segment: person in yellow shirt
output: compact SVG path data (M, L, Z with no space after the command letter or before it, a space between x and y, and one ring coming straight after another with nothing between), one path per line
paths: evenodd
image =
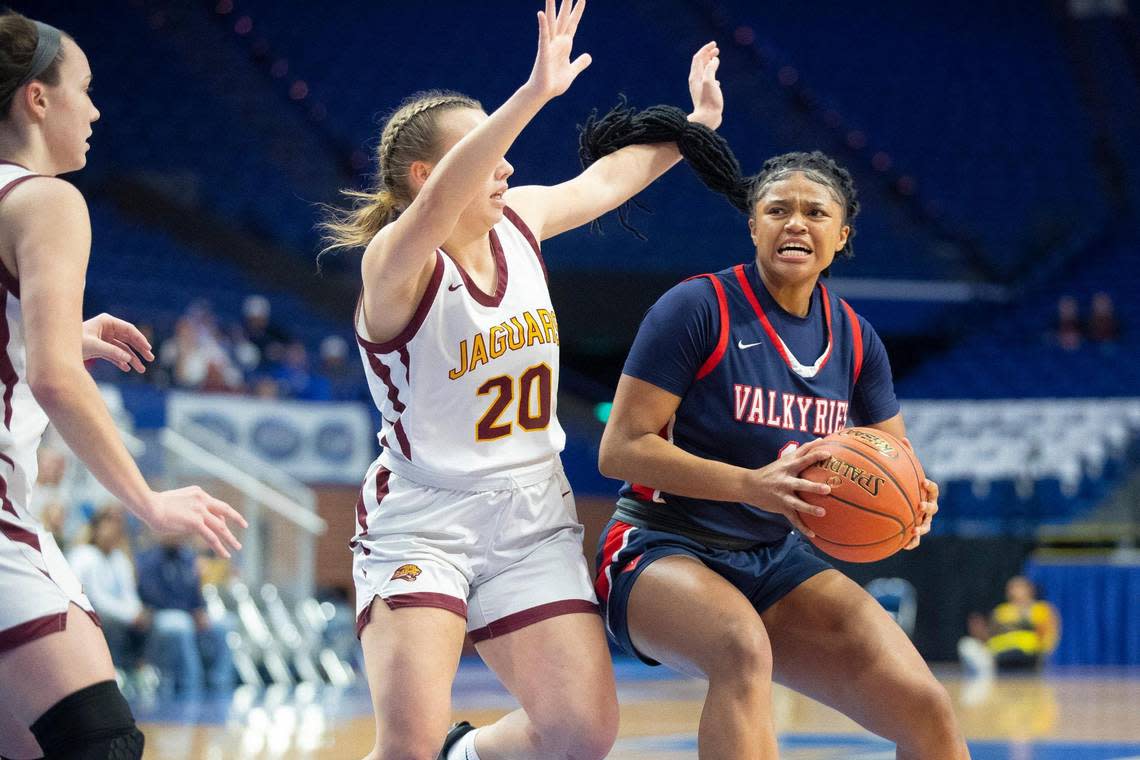
M1037 599L1035 587L1025 576L1015 576L1006 583L1006 601L995 608L990 617L990 634L986 644L999 670L1021 670L1038 668L1047 656L1055 650L1060 638L1060 619L1056 610L1051 604Z

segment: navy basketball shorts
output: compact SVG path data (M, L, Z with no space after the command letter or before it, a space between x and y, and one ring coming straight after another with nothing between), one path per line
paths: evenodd
M810 545L795 531L773 544L760 544L744 549L721 549L709 547L697 541L674 533L637 527L613 518L600 538L596 566L595 589L604 614L607 632L624 651L651 665L661 664L636 651L630 637L626 615L629 596L639 575L656 560L673 555L686 555L696 559L728 581L748 599L759 614L777 602L806 580L833 566L814 552Z

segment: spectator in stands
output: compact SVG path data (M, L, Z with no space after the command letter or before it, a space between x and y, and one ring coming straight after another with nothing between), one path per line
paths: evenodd
M247 296L243 304L243 327L246 338L261 351L259 368L263 369L276 364L283 359L286 345L290 340L290 336L278 326L270 321L270 303L266 297L257 294Z
M205 302L196 302L190 306L176 325L174 336L163 343L159 353L160 363L170 370L175 385L179 387L210 391L236 391L243 386L244 376L228 353L213 313Z
M1120 338L1120 327L1116 314L1113 300L1109 294L1102 291L1094 294L1092 298L1090 312L1086 327L1086 334L1089 340L1096 343L1114 343Z
M995 671L1014 671L1035 670L1042 666L1046 657L1055 650L1060 638L1060 618L1054 607L1047 602L1038 600L1033 583L1023 576L1015 576L1006 583L1006 601L994 609L988 622L978 613L973 613L968 620L969 635L959 641L959 654L964 666L980 677L992 676Z
M86 540L73 548L67 555L71 566L98 614L115 666L122 671L131 672L139 666L143 650L151 624L151 613L143 607L137 591L133 562L128 554L123 514L118 505L102 508L92 516L88 526Z
M322 340L320 346L320 376L326 380L328 385L327 398L336 401L348 401L367 400L367 388L358 363L347 362L348 344L340 335L330 335Z
M168 538L138 555L139 592L143 603L153 610L153 628L149 650L151 660L163 675L159 689L164 696L172 696L176 688L191 696L200 694L204 685L221 692L233 687L232 656L225 638L230 629L228 621L212 620L206 611L196 553L178 538Z
M1064 295L1057 302L1057 315L1053 337L1058 346L1067 351L1073 351L1080 347L1082 340L1082 326L1080 320L1077 300L1072 295Z
M277 383L283 397L311 400L319 397L320 389L314 380L306 347L301 341L293 340L286 346L281 362L270 371L270 375Z

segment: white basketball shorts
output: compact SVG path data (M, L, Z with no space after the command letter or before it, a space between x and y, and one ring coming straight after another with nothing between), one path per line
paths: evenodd
M392 609L404 607L433 607L451 611L466 619L468 632L475 642L502 635L555 616L578 612L597 612L597 603L582 551L583 529L578 521L573 495L560 466L549 467L536 478L511 479L490 490L464 490L424 485L389 470L376 461L369 470L357 505L358 533L352 540L358 635L369 621L372 602L378 597Z

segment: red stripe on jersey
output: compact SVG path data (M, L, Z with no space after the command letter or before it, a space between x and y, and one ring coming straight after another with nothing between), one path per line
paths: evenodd
M858 382L861 371L863 360L863 353L864 349L861 328L857 314L844 299L840 299L840 302L847 314L851 323L854 346L854 383Z
M381 361L377 355L369 352L367 355L370 367L375 375L383 382L387 389L387 399L393 404L393 409L397 414L401 414L406 409L406 405L400 400L398 390L392 381L391 370Z
M394 412L398 415L402 414L406 409L406 405L400 400L398 390L392 381L390 369L380 360L378 356L370 352L366 352L370 367L376 376L383 382L387 389L387 398L392 404ZM391 424L401 451L405 458L411 461L412 457L412 449L401 419L397 416L395 421L384 420ZM402 360L408 355L404 349L400 355ZM410 377L410 371L405 363L406 377Z
M8 270L7 266L0 263L0 285L9 291L15 298L20 299L20 291L18 279ZM41 175L32 174L17 178L0 188L0 200L4 199L8 193L21 183ZM18 166L20 165L5 161L0 161L0 163Z
M12 503L7 496L7 479L0 475L0 508L4 511L8 512L14 516L19 517ZM15 466L13 460L0 452L0 461L5 462L14 472Z
M776 331L768 319L745 273L743 265L738 265L732 269L745 295L757 316L764 330L773 346L788 366L794 369L794 365ZM827 332L827 352L817 371L822 370L830 359L832 343L832 328L829 297L826 288L820 283L823 309Z
M369 352L380 354L390 353L404 347L415 336L427 315L439 289L444 274L444 264L442 256L436 252L436 264L426 289L410 320L403 330L395 338L379 343L368 340L360 334L359 326L360 322L358 317L355 321L357 342ZM357 309L361 307L362 299L358 303Z
M492 256L496 270L495 291L491 294L487 294L478 287L459 262L452 258L453 263L459 272L472 298L483 306L498 307L504 297L508 281L508 269L504 251L500 240L493 227L488 234Z
M711 372L719 363L725 354L728 344L730 330L728 305L723 287L719 279L712 275L702 275L710 280L714 287L718 302L718 308L720 323L720 333L715 349L702 365L697 374L695 379L700 380Z
M615 521L607 533L602 552L601 563L597 570L595 580L595 591L599 600L603 605L607 603L609 591L612 585L611 571L619 553L626 543L626 537L633 526L620 521Z
M402 420L397 419L393 427L401 452L408 461L412 461L412 449L408 438L402 424Z
M504 216L512 222L515 226L523 235L530 244L539 262L545 277L548 279L548 274L541 251L540 245L533 233L517 213L509 207L504 207Z
M6 428L11 429L11 420L13 412L12 399L14 389L19 379L11 360L8 350L11 337L7 316L7 307L9 292L4 288L0 286L0 380L4 387L3 396L4 414L3 421ZM4 266L0 264L0 270Z
M39 541L38 536L34 533L18 526L0 520L0 533L12 541L23 543L29 546L37 552L41 552L41 547Z

